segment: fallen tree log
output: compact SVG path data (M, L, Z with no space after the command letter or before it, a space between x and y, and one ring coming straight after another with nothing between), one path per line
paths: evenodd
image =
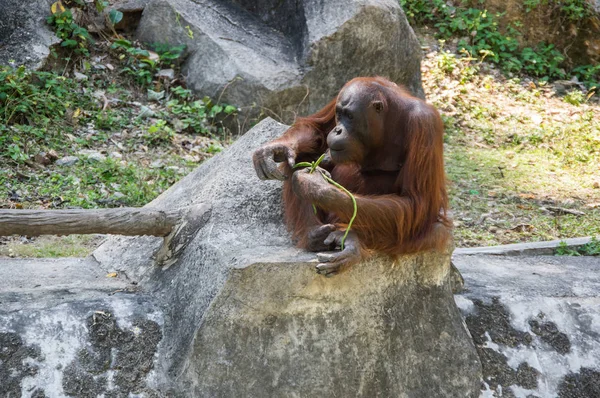
M0 210L0 236L21 235L31 236L48 235L95 234L108 234L135 236L146 235L166 238L156 256L157 265L168 266L175 262L179 253L183 250L199 229L206 221L210 213L210 206L202 203L191 206L168 210L153 208L128 208L85 210L81 209L71 210Z
M188 209L165 210L141 208L117 208L111 209L85 210L81 209L73 210L0 210L0 236L17 235L37 236L42 235L98 234L139 235L164 236L169 234Z

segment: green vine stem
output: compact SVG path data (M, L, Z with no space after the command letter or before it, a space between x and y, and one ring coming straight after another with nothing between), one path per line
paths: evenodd
M332 179L327 176L323 173L321 173L325 180L331 184L345 192L351 199L353 204L353 214L348 224L345 232L341 240L340 246L342 251L344 249L344 243L354 221L356 217L357 213L357 203L354 195L344 187L336 182Z
M354 195L344 187L326 175L322 171L321 174L326 181L345 192L351 199L353 204L353 214L348 224L340 243L341 250L344 250L344 244L348 234L355 219L357 214L357 203ZM299 162L293 166L294 169L302 167L310 167L309 173L313 173L324 158L325 154L324 152L317 160L313 162ZM312 204L315 215L317 212L316 206Z

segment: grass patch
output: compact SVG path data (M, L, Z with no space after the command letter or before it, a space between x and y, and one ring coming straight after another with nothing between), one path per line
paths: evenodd
M13 65L0 67L0 208L95 208L145 205L206 159L217 153L231 141L231 136L223 123L235 116L237 108L206 97L199 98L186 88L179 72L186 46L171 46L159 43L141 44L116 34L112 25L123 17L113 9L106 18L101 13L108 3L99 1L91 3L75 2L68 10L59 2L52 5L47 21L62 42L53 48L44 71L32 71ZM64 237L16 238L0 240L0 255L40 257L85 256L97 240L88 236L68 236ZM92 34L80 25L88 16L107 19L105 31Z
M54 236L44 236L33 238L9 238L2 242L0 240L0 257L26 257L35 258L78 257L85 257L91 253L101 242L104 238L99 235L71 235L62 237Z
M119 51L127 44L130 51L121 59L118 52L100 63L85 58L79 63L82 72L28 71L21 67L0 66L0 115L5 122L0 127L0 207L11 208L45 207L50 208L78 207L85 208L120 206L141 206L149 202L208 157L221 150L232 139L220 121L236 112L236 108L214 102L208 98L198 98L179 83L174 84L155 75L161 66L176 66L156 61L150 69L138 65L150 65L142 60L152 55L122 38ZM91 49L94 53L111 54L110 43L98 43ZM163 46L163 57L170 62L177 58L182 50L170 51ZM131 75L133 69L152 73L140 75ZM68 157L75 157L75 164L61 162ZM117 70L111 63L121 66L122 70ZM153 88L148 88L148 78Z
M443 49L428 54L424 63L423 79L429 100L441 111L446 129L445 144L446 168L450 184L451 208L455 222L455 237L458 246L477 246L600 235L600 124L600 108L593 98L583 98L575 103L557 97L551 84L537 85L530 80L508 79L484 62L449 52ZM569 209L578 214L568 214Z
M598 87L600 83L600 67L597 63L586 65L575 65L562 53L567 53L570 45L562 51L552 44L541 42L535 47L527 47L519 44L519 40L522 35L522 27L527 24L527 14L539 7L547 7L549 23L560 24L568 24L581 27L585 23L596 24L587 20L593 16L592 4L585 0L574 0L549 2L540 0L527 0L523 19L505 23L501 22L504 14L500 13L495 14L485 9L483 4L475 2L458 2L454 4L443 0L399 0L411 24L418 26L426 25L433 27L437 38L447 40L452 38L456 39L458 48L475 57L485 57L508 74L518 74L525 73L543 80L554 79L563 79L568 76L574 75L589 88Z

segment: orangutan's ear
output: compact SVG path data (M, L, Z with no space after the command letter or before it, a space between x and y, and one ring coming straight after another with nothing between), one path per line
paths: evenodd
M383 102L381 101L373 101L372 104L378 114L379 113L383 110Z

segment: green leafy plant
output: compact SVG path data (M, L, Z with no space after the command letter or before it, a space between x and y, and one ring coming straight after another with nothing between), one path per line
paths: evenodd
M575 67L572 72L582 82L591 90L589 91L595 91L600 85L600 63L595 65L584 65Z
M150 43L149 48L156 52L159 56L160 62L163 66L175 66L179 64L182 60L186 47L185 45L174 46L164 43Z
M577 250L570 248L566 242L565 241L561 241L558 246L555 250L555 254L559 256L580 256L579 252Z
M13 143L8 146L7 150L8 156L18 163L21 163L28 159L28 156L22 151L18 145Z
M595 236L591 238L590 242L587 243L583 245L579 248L579 252L583 255L592 256L600 256L600 240L596 237Z
M572 90L563 97L563 100L568 103L573 105L578 106L585 102L585 95L579 90Z
M56 13L47 17L47 22L55 29L56 35L61 41L60 46L73 50L75 54L89 56L88 44L93 41L88 31L74 22L72 13L69 9Z
M109 20L113 26L117 24L121 21L123 17L123 13L121 11L114 9L113 9L109 11L108 16Z
M522 50L520 58L524 69L530 75L539 77L562 78L566 76L565 71L560 66L566 58L551 44L549 46L542 42L535 50L530 48L525 48Z
M191 91L182 87L177 87L170 91L173 98L166 103L169 110L172 114L177 116L182 129L204 134L211 134L215 132L216 121L220 118L234 115L237 111L236 107L226 104L215 104L208 96L200 100L195 100ZM216 133L219 130L217 126Z
M583 245L573 248L569 247L565 241L561 241L558 246L555 250L555 255L560 256L600 256L600 240L596 237L592 237L589 242Z
M149 145L157 145L170 143L174 136L174 132L172 128L168 126L166 120L157 120L156 123L149 127L146 133L143 134L143 137Z
M131 41L124 39L119 39L112 42L111 49L117 53L118 57L124 64L123 72L133 77L136 82L143 86L149 86L153 81L156 73L160 67L167 66L171 67L176 66L183 56L185 49L185 45L177 46L171 46L164 44L154 44L150 46L155 49L156 53L152 53L145 49L134 45Z
M120 117L116 115L114 111L108 110L98 113L95 118L95 122L96 128L103 130L111 130L119 126L120 121Z
M443 20L448 20L454 15L456 8L447 5L445 1L441 0L400 0L400 3L409 19L414 23L418 25L422 25L428 23L434 23Z
M0 66L0 114L5 124L16 123L32 124L34 116L36 123L46 123L52 118L64 114L71 103L77 99L80 101L84 99L89 100L89 94L82 94L77 91L77 82L50 72L29 71L22 67L16 68Z
M55 207L76 206L87 208L128 205L141 207L188 172L204 157L222 150L224 143L220 138L225 136L221 120L237 111L233 106L195 97L192 92L171 81L158 88L166 92L166 99L157 99L154 118L136 118L140 107L130 101L133 93L140 95L145 92L127 84L128 79L120 78L107 69L92 68L89 62L82 58L77 66L89 76L87 80L71 79L63 64L57 71L30 71L23 67L0 66L0 179L0 207L15 202L30 206L46 205ZM121 70L129 62L139 62L138 57L152 56L158 66L177 64L185 48L164 46L155 53L124 41L121 48L113 50L124 56ZM196 132L190 126L182 134L181 139L173 143L180 118L187 119L198 131L214 138L191 143L192 139L183 135ZM149 168L145 159L141 161L141 151L161 158L161 165ZM67 167L55 163L56 157L77 156L81 161ZM176 115L165 103L174 99L182 113ZM102 152L107 158L86 156L84 149ZM153 88L164 83L151 74ZM111 60L112 65L119 64Z
M128 75L132 76L137 83L143 86L147 86L151 84L154 78L154 75L158 69L159 65L158 59L152 58L149 51L133 45L131 41L124 39L118 39L113 42L111 47L118 55L118 57L125 65L122 71Z

